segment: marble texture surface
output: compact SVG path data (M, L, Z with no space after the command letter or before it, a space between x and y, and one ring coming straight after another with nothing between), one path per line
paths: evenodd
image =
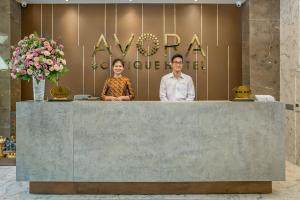
M260 102L250 102L204 101L206 102L173 103L151 102L78 102L21 102L17 104L17 180L22 181L86 181L109 182L159 182L198 181L260 181L284 180L284 145L283 122L284 105L277 102L264 103Z
M295 104L300 102L300 75L299 71L300 67L300 53L300 31L300 14L299 7L300 5L299 0L291 0L287 1L280 1L280 27L281 25L280 34L280 64L281 68L280 89L280 98L281 102L288 104ZM287 123L286 131L286 152L287 160L300 165L300 142L299 144L300 137L299 126L300 117L299 113L292 111L287 111L286 119Z
M66 103L59 103L27 102L25 103L17 103L17 153L18 155L16 159L17 171L17 175L24 175L19 180L40 180L42 181L50 177L52 181L67 180L73 180L73 127L72 114L73 116L72 104ZM21 166L28 166L26 167L19 167Z
M9 37L3 44L0 44L0 56L4 61L10 57L10 46L16 44L21 37L21 8L18 2L10 0L0 0L0 35ZM11 115L11 111L15 111L15 103L20 100L21 94L21 86L20 81L13 81L11 82L10 73L8 69L4 70L0 70L0 131L0 135L8 137L11 132L11 121L10 117Z
M6 70L0 70L0 113L1 111L0 120L0 135L7 136L11 135L10 134L10 106L11 108L10 99L10 73ZM0 35L5 36L10 36L10 1L8 0L3 0L1 1L0 2ZM10 42L10 37L8 37L8 38L4 43L0 44L0 57L4 60L8 58L10 54L10 48L9 50Z
M242 10L242 25L243 58L242 56L243 64L242 68L243 70L243 84L250 85L255 94L266 94L274 96L278 101L280 98L280 34L280 19L279 15L280 11L280 0L249 0L244 3Z
M300 167L293 164L289 162L286 162L286 181L280 181L272 183L273 190L273 194L244 194L240 195L236 194L216 195L147 195L45 195L29 194L29 186L28 182L22 182L16 181L16 167L0 167L0 186L0 199L3 200L299 200L300 194Z

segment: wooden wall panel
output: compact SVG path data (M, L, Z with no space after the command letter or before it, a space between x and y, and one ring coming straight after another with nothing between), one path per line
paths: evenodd
M60 79L59 84L67 87L71 89L71 94L73 95L77 94L81 94L82 82L81 77L78 75L82 74L82 58L80 49L78 46L78 5L66 5L62 4L60 5L53 5L53 39L61 43L65 46L65 56L67 61L67 65L70 70L67 74Z
M29 35L34 32L40 33L41 29L41 5L35 4L36 5L31 5L26 8L27 9L22 9L21 18L21 30L22 38L25 36ZM32 82L25 81L21 81L21 100L29 100L33 99L33 93Z
M227 100L228 98L228 81L227 76L228 78L227 67L227 47L223 47L209 46L208 70L208 99L211 100ZM215 56L217 55L218 57Z
M142 32L142 17L141 19L142 13L142 5L136 4L132 5L122 4L123 5L118 5L117 10L117 29L118 33L117 34L120 42L124 48L129 39L132 33L134 35L134 39L130 48L126 56L122 56L118 47L114 45L114 52L118 52L113 58L119 57L125 60L125 66L124 75L130 78L134 87L135 95L135 100L141 99L137 91L140 84L138 78L141 70L133 68L133 64L137 59L137 51L135 45L138 38Z
M109 74L109 69L103 71L100 67L94 71L91 66L94 61L93 54L94 47L97 42L99 37L100 37L101 33L105 34L105 7L102 5L86 5L84 6L80 5L79 10L79 14L80 18L79 22L80 46L83 52L84 48L84 88L82 88L82 93L94 95L98 96L103 86L105 79ZM104 62L106 63L105 67L109 67L109 57L107 51L103 51L96 54L96 62L99 64ZM94 72L95 74L95 82L94 79ZM83 57L83 55L80 56Z
M110 57L107 52L98 52L96 58L98 64L105 63L104 68L99 67L95 73L95 84L94 80L94 73L90 66L93 62L92 51L101 33L106 34L106 38L113 52L112 60L118 57L123 58L126 63L124 74L131 79L136 93L136 100L159 100L159 87L161 77L172 71L165 67L165 62L169 62L171 56L175 53L185 54L194 33L196 33L202 42L202 46L208 57L203 57L192 52L185 59L190 65L185 64L183 72L193 77L198 100L227 100L232 98L231 88L241 84L241 23L240 10L233 5L203 5L199 4L187 5L181 4L177 5L171 4L127 4L67 5L39 5L35 4L22 9L22 37L35 31L46 37L52 37L64 44L67 61L70 72L61 79L60 84L69 87L73 94L94 94L98 96L102 89L105 79L111 75L110 64ZM142 32L155 34L159 38L160 44L160 49L156 55L150 57L151 67L148 72L146 68L147 58L137 53L136 44L138 38ZM163 45L164 33L176 33L180 35L182 42L177 52L170 49L165 57ZM132 33L136 36L127 54L124 58L115 43L113 36L116 32L120 41L124 46ZM32 83L22 82L22 100L32 99ZM138 58L142 63L142 69L135 69L132 65ZM199 67L196 71L192 63L198 59ZM154 69L154 61L160 61L160 68ZM46 83L47 96L52 85ZM200 65L202 60L204 67Z

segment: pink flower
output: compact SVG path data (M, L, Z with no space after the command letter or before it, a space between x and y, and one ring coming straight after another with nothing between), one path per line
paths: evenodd
M21 69L21 74L24 75L28 74L27 73L27 71L23 69L22 71Z
M50 56L50 52L49 51L45 51L42 53L46 56Z
M34 57L34 59L33 59L35 63L39 62L39 57Z
M59 71L60 70L60 66L56 64L54 66L54 70Z
M43 46L47 48L50 47L50 43L47 41L46 40L43 44L45 45Z
M61 59L60 62L64 65L66 65L66 60L65 59Z
M36 69L40 69L41 67L42 66L38 63L34 63L34 64L36 68Z
M51 52L53 48L51 46L47 48L49 52Z
M33 56L32 54L28 54L26 57L27 60L30 60L34 57Z
M15 59L13 64L16 65L20 62L19 61L18 59Z
M55 54L57 52L53 49L51 52L51 54Z
M48 65L53 65L53 61L51 59L47 59L46 62Z
M44 78L42 74L38 74L36 78L38 80L43 80Z
M11 77L14 79L16 79L16 75L13 73L11 73Z
M46 65L44 62L43 67L44 69L48 69L47 63Z
M33 73L34 72L30 69L27 69L27 73L28 75L32 75Z

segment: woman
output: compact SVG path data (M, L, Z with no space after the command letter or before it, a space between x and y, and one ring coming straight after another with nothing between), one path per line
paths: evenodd
M101 94L101 99L105 101L129 101L133 99L134 97L134 93L130 80L126 77L121 74L124 70L124 61L120 59L115 59L112 64L113 66L113 71L114 73L113 77L108 78L105 82L104 87Z

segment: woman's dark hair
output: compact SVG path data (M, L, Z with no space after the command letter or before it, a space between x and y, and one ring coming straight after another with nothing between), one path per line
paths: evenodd
M177 54L173 55L173 56L171 60L173 62L175 58L181 58L183 61L183 56L180 54Z
M114 59L112 63L112 67L113 66L118 62L122 62L121 63L124 68L125 65L123 60L118 58L116 59Z

